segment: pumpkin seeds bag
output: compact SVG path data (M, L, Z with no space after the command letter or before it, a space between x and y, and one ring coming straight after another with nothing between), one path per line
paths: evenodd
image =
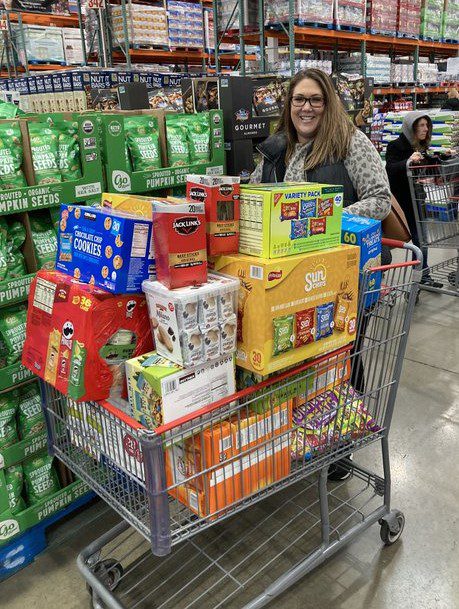
M55 122L55 128L58 132L58 164L63 181L80 179L82 176L80 164L80 150L78 136L78 123L69 121Z
M22 172L21 167L23 158L22 147L22 136L18 122L11 122L9 123L0 123L0 190L4 190L20 188L28 185Z
M133 116L124 118L124 126L127 144L132 162L133 171L143 171L157 169L161 167L161 158L160 151L158 122L156 118L151 116L144 115L142 116Z
M17 408L17 419L19 436L22 440L39 433L44 433L46 429L45 419L41 404L41 394L37 383L33 383L19 389L19 400Z
M27 269L24 257L20 249L24 243L26 236L26 230L21 221L14 221L8 224L7 253L8 280L9 279L21 277L27 274Z
M57 248L57 237L49 212L45 210L38 212L33 212L29 213L29 218L35 254L37 260L38 268L43 268L52 269L55 263Z
M25 509L26 509L26 505L22 495L24 476L23 469L21 464L16 464L5 469L6 490L8 494L9 510L13 516L15 515Z
M36 185L45 184L57 183L62 181L61 174L59 167L59 132L56 128L40 122L29 122L28 127Z
M8 274L8 266L7 262L8 258L7 242L8 232L8 226L5 220L0 217L0 282L6 279Z
M61 489L56 470L53 466L53 457L43 453L43 454L23 462L24 478L28 505L32 505L37 503Z
M8 350L1 334L0 335L0 369L6 367L7 363Z
M18 397L17 391L15 390L0 395L0 450L8 447L14 444L18 441L18 436L16 426L16 418L15 420Z
M167 146L169 166L179 166L188 165L190 162L189 146L187 136L187 130L183 122L183 115L166 115Z
M203 112L198 114L186 115L186 122L190 156L190 163L207 163L210 159L210 132L209 117L208 113Z
M0 309L0 334L1 334L8 353L6 360L8 366L18 361L21 355L25 338L26 321L27 311L26 306L22 305L15 305L15 306L3 309Z

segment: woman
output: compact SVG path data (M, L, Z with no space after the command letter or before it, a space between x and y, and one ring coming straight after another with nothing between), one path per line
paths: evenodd
M402 134L395 140L388 144L386 152L386 168L392 193L399 202L405 213L414 244L419 247L420 243L417 230L414 210L408 178L407 171L410 165L421 162L426 158L432 135L432 122L429 116L421 111L414 111L406 114L403 121ZM442 284L434 281L430 276L427 263L427 248L422 248L424 260L424 269L421 283L437 288L441 288ZM426 196L422 188L416 194L417 199Z
M267 183L287 181L306 181L342 185L344 192L344 207L346 212L382 220L388 215L391 209L390 189L386 173L378 154L368 138L354 126L349 119L328 75L318 69L309 69L297 74L290 82L285 104L277 132L257 148L263 157L251 176L251 183ZM364 393L364 377L361 357L357 354L353 361L351 380L355 389ZM350 475L349 467L339 462L329 467L329 480L343 480ZM356 340L355 352L359 352L362 346L366 324L364 319L360 329L360 339ZM390 263L390 253L388 249L382 263Z
M263 157L250 178L251 183L263 182L304 181L344 185L344 205L346 212L382 220L389 214L391 207L389 183L379 156L369 139L353 125L335 91L332 81L328 75L318 69L309 69L297 74L290 82L285 104L277 132L257 148Z

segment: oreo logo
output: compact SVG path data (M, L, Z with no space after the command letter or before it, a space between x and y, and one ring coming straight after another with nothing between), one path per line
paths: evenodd
M178 234L187 236L192 234L196 232L201 225L201 222L197 216L191 216L187 217L180 217L174 220L173 224L173 228Z

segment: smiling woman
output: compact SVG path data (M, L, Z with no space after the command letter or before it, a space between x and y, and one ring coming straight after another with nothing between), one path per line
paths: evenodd
M345 206L347 212L383 220L389 213L391 208L389 184L384 167L375 149L367 137L354 126L346 113L329 76L318 69L310 69L299 73L291 80L280 122L276 133L265 141L258 149L263 158L251 176L251 183L261 182L304 181L343 185Z

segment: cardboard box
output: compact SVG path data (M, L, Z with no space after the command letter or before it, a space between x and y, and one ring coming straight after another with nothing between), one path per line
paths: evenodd
M342 243L356 245L360 247L360 272L363 273L368 269L381 265L381 248L382 230L380 221L364 217L347 214L343 214L342 223ZM369 307L378 300L381 285L382 273L380 271L370 274L366 282L362 287L367 293L365 300L364 306Z
M358 296L359 262L359 248L352 246L341 246L336 248L307 254L270 260L241 255L237 256L222 256L214 260L214 270L239 278L240 286L238 297L238 347L236 361L238 366L265 375L347 345L355 340ZM310 320L310 327L304 327L303 322Z
M146 219L136 217L107 209L66 205L62 205L58 239L58 248L55 268L84 282L90 283L115 294L132 293L140 293L143 280L154 277L154 260L150 248L152 240L152 222Z
M343 198L342 187L313 183L297 183L299 184L241 185L240 252L266 258L275 258L329 248L339 245L341 241L341 221Z
M234 365L234 356L230 354L208 363L187 370L154 352L126 361L126 376L132 417L150 429L169 423L235 392Z

